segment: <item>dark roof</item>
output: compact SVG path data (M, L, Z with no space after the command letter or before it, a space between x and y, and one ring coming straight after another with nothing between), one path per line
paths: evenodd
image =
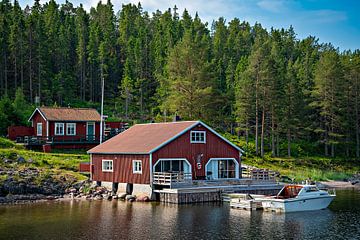
M155 123L145 124L137 124L125 131L101 144L89 150L88 153L121 154L148 154L153 152L180 136L198 124L202 125L214 133L240 151L243 151L200 121L183 121L181 122Z
M38 111L46 120L51 121L93 121L97 122L101 120L101 116L100 115L96 109L86 108L71 108L51 107L40 107L35 109L29 120L31 120L34 114Z

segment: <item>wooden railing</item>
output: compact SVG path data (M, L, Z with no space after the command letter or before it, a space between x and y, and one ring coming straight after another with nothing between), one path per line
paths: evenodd
M27 145L35 145L54 144L58 144L79 143L97 143L101 142L99 136L91 135L76 135L72 136L66 135L64 136L51 136L47 137L39 136L25 136L24 139L24 144Z
M174 184L181 183L187 183L185 182L191 183L192 181L192 174L190 173L178 172L174 173L168 172L154 172L153 175L153 184L163 185L167 185L170 186Z
M275 182L276 181L276 177L280 174L278 172L266 169L261 169L253 168L255 169L248 168L244 168L246 169L242 169L242 178L250 178L251 180L260 181L271 181Z

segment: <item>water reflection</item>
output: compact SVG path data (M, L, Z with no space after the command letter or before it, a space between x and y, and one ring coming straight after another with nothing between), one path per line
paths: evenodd
M0 206L0 239L241 239L357 239L360 235L360 212L359 205L360 197L358 192L342 192L329 209L320 211L284 214L256 211L252 212L232 209L226 204L169 205L157 203L129 203L117 201L93 201L55 202L13 206Z

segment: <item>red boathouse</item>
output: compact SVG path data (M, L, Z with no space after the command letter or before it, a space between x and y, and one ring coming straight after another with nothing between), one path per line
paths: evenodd
M171 186L173 181L180 182L188 180L216 180L237 179L241 177L240 167L242 150L201 121L185 121L179 122L140 124L135 125L127 130L88 151L91 157L91 180L99 182L122 183L133 184L135 191L138 186L144 191L148 192L153 189L160 187Z

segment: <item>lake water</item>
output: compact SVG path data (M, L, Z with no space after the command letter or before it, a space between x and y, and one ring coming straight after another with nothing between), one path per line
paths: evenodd
M264 239L360 239L360 191L337 191L337 197L328 209L319 211L282 214L258 211L254 212L230 209L228 204L167 205L159 203L130 203L118 201L67 201L5 206L0 206L0 239Z

